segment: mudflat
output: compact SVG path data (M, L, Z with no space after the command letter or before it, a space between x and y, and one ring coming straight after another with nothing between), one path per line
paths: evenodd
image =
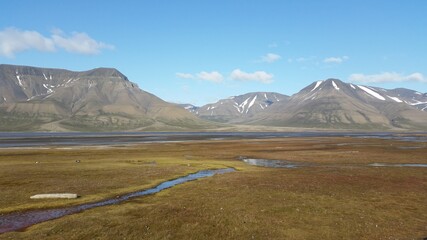
M427 143L420 141L404 141L393 139L330 136L326 137L302 137L259 139L247 138L238 139L194 140L190 142L151 142L128 145L94 146L58 146L0 149L0 214L70 206L113 198L131 192L152 187L162 182L205 169L236 168L234 172L188 182L149 196L134 198L119 204L96 208L34 225L22 231L1 234L0 239L187 239L421 239L427 236L427 168L412 164L427 164ZM244 162L245 158L283 161L295 164L294 168L273 168L250 165ZM51 199L36 200L28 198L36 193L74 192L81 197L74 199Z

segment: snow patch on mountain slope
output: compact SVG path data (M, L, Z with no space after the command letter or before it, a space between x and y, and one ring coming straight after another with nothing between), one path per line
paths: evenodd
M246 111L247 114L249 110L253 105L254 104L257 97L257 95L255 95L255 96L251 102L250 103Z
M387 97L397 102L402 103L403 101L396 97L392 97L387 95Z
M238 112L241 113L242 113L240 108L238 106L234 105L232 106L235 107Z
M324 81L317 81L315 86L310 92L314 91L316 88L320 86L320 84Z
M409 102L405 102L412 106L423 104L427 104L427 102L423 102L415 100L417 102L411 102L413 103Z
M385 101L386 99L382 96L376 92L364 86L358 85L358 87L370 95L380 100Z
M248 101L249 101L250 97L248 98L243 102L239 105L239 113L243 113L244 110L246 105L247 105Z
M332 84L335 89L339 91L340 89L333 80L332 83Z
M16 77L18 81L19 86L21 86L22 88L23 85L19 75L16 75Z
M53 93L53 90L49 87L53 87L51 84L50 86L46 84L43 84L43 87L47 89L47 94Z
M316 94L316 92L312 94L311 94L307 97L305 97L303 101L310 100L311 98L311 101Z

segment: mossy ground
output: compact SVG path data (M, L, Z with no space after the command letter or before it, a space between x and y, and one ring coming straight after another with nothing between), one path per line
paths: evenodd
M44 149L0 149L0 213L69 205L98 200L153 186L160 182L203 169L212 168L235 167L237 172L220 175L183 184L154 195L133 199L122 204L98 208L35 225L22 232L13 232L0 235L0 239L325 239L420 239L427 236L427 173L425 168L383 167L368 167L368 163L380 162L389 163L427 163L427 144L374 139L348 138L289 138L284 139L208 141L173 143L144 144L131 146L54 148ZM246 165L238 160L239 156L284 160L309 163L308 166L294 169L273 169ZM30 200L29 195L50 192L76 192L82 197L75 200ZM421 147L407 149L400 147Z

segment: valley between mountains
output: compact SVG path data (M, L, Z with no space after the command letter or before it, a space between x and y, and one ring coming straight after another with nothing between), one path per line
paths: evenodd
M66 70L1 64L0 69L0 131L211 131L233 129L266 129L270 130L285 129L311 129L371 131L427 131L427 94L404 88L388 89L348 83L335 79L316 81L291 96L270 92L258 92L242 94L199 107L188 104L169 103L141 89L118 70L109 68L101 68L80 72Z

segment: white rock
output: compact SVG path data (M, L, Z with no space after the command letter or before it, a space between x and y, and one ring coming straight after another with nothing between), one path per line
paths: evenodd
M73 193L53 193L51 194L37 194L30 197L32 199L50 199L55 198L70 199L74 199L78 197L78 195Z

